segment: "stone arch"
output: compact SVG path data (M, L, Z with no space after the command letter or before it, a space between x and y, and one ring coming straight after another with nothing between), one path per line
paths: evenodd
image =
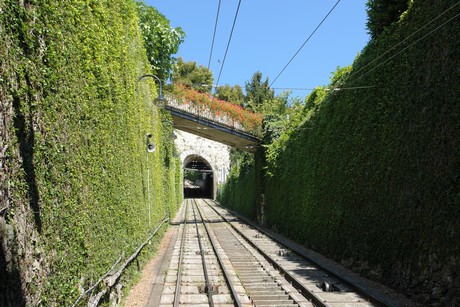
M200 157L202 159L213 169L215 169L216 165L214 165L213 160L213 159L204 152L195 150L185 150L187 151L183 151L180 155L180 159L182 164L182 167L185 167L185 163L189 161L187 158L194 156Z
M181 130L174 130L177 137L174 142L178 154L183 168L185 167L184 163L187 157L193 155L199 156L206 160L211 167L213 172L213 185L214 189L213 194L214 199L217 195L217 189L219 185L225 183L230 170L230 147L226 145L213 141L204 138Z
M184 198L208 198L215 199L216 183L214 174L214 170L210 162L202 156L195 153L184 153L181 156L181 160L184 171Z

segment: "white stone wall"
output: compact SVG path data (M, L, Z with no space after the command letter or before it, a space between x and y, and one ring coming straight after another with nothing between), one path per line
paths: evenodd
M197 155L202 157L210 164L213 171L214 187L216 188L218 184L224 183L226 181L230 168L230 147L224 144L213 141L199 136L175 129L174 132L177 136L174 142L176 147L177 152L180 156L182 167L185 167L184 162L187 156L192 155Z

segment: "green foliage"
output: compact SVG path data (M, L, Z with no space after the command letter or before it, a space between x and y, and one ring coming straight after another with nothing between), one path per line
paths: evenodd
M330 90L340 90L342 85L346 82L347 77L350 73L353 67L349 66L345 66L343 67L337 67L335 71L332 74L330 86Z
M233 160L231 169L225 185L219 189L217 200L227 207L237 211L249 218L254 219L256 215L256 192L257 188L256 171L254 165L254 159L253 155L233 148L233 152L231 156Z
M246 82L245 86L246 92L246 101L247 107L251 109L255 112L260 112L260 108L268 101L272 100L274 97L274 92L269 86L268 78L262 83L262 73L258 71L252 76L250 81Z
M177 63L174 68L172 76L172 81L177 84L181 84L189 88L192 88L202 93L211 93L214 78L212 72L207 68L192 61L186 62L181 58L179 58Z
M330 86L326 87L316 87L306 98L304 104L298 99L290 100L288 91L277 97L270 103L266 103L264 109L264 142L266 145L266 159L272 167L276 167L278 157L282 154L285 148L286 144L304 130L309 128L305 126L312 116L318 111L328 92L338 90L344 85L351 70L351 66L337 67L336 71L332 73ZM267 174L272 175L271 170Z
M238 105L243 106L245 97L241 87L238 85L231 86L227 84L228 85L217 87L215 96L219 99L224 100L228 102L231 102Z
M385 29L386 27L399 20L400 16L407 10L412 0L369 0L366 4L368 17L367 26L369 34L374 38L381 34Z
M339 69L332 78L330 88L316 88L306 100L305 106L292 129L280 130L281 134L266 146L265 192L267 225L307 246L338 260L346 260L357 266L363 264L373 269L360 272L412 296L422 305L453 305L451 299L459 296L457 275L460 267L460 154L460 119L459 86L460 45L453 34L458 32L458 18L454 18L458 11L450 11L392 51L393 47L454 5L455 1L414 1L407 13L369 44L353 64L351 71ZM232 181L228 191L244 191L246 183ZM248 199L254 194L240 196L232 192L234 201L225 204L236 207L236 197ZM254 210L254 204L246 204L241 210ZM440 291L434 296L433 287Z
M408 284L416 284L418 278L427 272L426 266L444 270L449 277L458 263L459 216L458 181L459 153L459 104L450 98L458 96L457 73L452 67L458 67L459 49L450 34L456 28L454 23L446 25L442 30L415 45L389 63L371 71L375 64L353 77L353 73L415 31L448 7L448 1L434 7L414 6L413 14L408 14L393 33L387 32L371 43L357 60L349 77L343 81L343 87L374 85L370 89L332 91L319 105L297 134L291 134L269 166L269 171L274 175L267 180L266 193L268 222L287 235L338 259L365 260L372 267L380 268L381 273L374 277L386 283L398 278L390 272L403 271ZM450 286L448 282L440 281L438 286L446 291ZM456 265L445 265L454 258ZM314 99L306 104L310 107L316 103ZM365 73L365 78L359 76Z
M262 121L262 115L258 113L255 113L236 104L215 98L208 93L201 93L193 89L186 87L181 84L176 84L171 89L172 94L177 98L175 101L177 107L184 108L189 112L193 113L198 111L209 119L219 122L220 121L228 125L234 125L238 128L256 135L260 134L260 129Z
M181 164L173 155L173 145L167 130L162 128L163 114L152 105L151 98L156 90L154 82L144 79L139 85L139 93L135 92L137 78L150 70L138 23L137 8L135 1L35 1L24 6L22 1L0 1L1 81L2 104L10 106L11 114L6 113L5 127L9 132L8 179L15 192L10 194L10 203L5 219L15 227L17 255L13 262L26 278L21 280L27 305L68 306L80 295L79 288L87 289L105 273L120 255L128 256L140 245L165 214L175 210L181 199ZM146 133L150 133L158 150L148 154L146 150ZM153 251L153 244L140 257L141 264ZM133 274L137 268L130 268L124 279Z
M323 87L317 87L306 97L305 102L305 111L308 112L315 111L313 110L317 109L324 99L326 97L327 93L326 89Z
M201 177L202 172L198 170L192 170L187 169L184 173L184 179L190 180L191 182L195 183L197 180L198 179L202 178Z
M151 70L153 74L164 80L168 78L172 70L175 59L171 56L178 52L179 46L183 41L186 35L180 27L175 28L171 28L169 20L167 19L153 7L147 5L141 0L137 2L139 21L139 25L144 42L144 46L146 50L148 59L151 65Z

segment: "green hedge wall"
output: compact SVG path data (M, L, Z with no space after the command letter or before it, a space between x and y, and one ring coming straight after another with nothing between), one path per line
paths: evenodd
M222 205L240 213L248 218L259 221L261 214L259 205L262 201L264 172L263 171L264 151L261 149L254 154L237 150L231 153L232 159L232 164L230 173L225 184L219 187L217 199Z
M253 167L246 172L238 172L236 168L232 169L224 186L220 187L218 192L217 199L222 205L238 212L251 219L256 219L256 192L255 194L256 186L256 181L255 168Z
M458 14L458 8L442 13L454 5L454 1L414 1L413 5L399 23L393 25L375 41L371 41L356 61L350 74L343 87L373 86L369 88L337 91L328 97L299 133L292 134L274 168L270 169L274 176L268 179L266 189L268 223L299 242L340 260L346 259L354 265L365 268L362 273L384 282L424 303L451 299L459 294L454 282L460 265L460 138L459 68L460 48L458 38L459 18L455 18L438 29L434 29ZM440 18L394 49L391 48L441 14Z
M0 0L1 127L2 135L7 136L0 166L2 201L1 234L11 234L8 238L4 235L0 272L6 290L0 296L0 304L13 301L30 305L71 305L79 295L82 288L86 289L100 278L122 253L126 259L142 242L167 212L174 212L182 197L180 163L174 156L170 132L160 124L167 116L151 104L156 92L153 80L143 79L136 94L136 78L150 71L139 30L135 2L131 0L89 1L26 1ZM157 148L154 153L146 154L146 133L150 133ZM147 189L150 189L150 213L148 202ZM153 253L153 245L146 252Z
M460 125L459 77L460 57L458 3L449 0L437 1L420 0L413 2L401 20L387 28L376 40L371 41L356 60L347 78L339 86L345 89L331 92L314 110L307 121L288 136L283 144L277 146L279 153L268 165L265 185L266 205L265 213L267 225L305 245L344 263L364 274L409 295L413 300L422 304L458 304L460 260ZM253 210L254 202L241 210ZM240 181L240 191L244 190L245 182ZM241 196L249 199L253 196Z

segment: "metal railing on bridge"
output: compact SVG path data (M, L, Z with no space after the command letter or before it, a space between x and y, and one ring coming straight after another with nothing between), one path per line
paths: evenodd
M206 101L194 101L169 93L165 95L167 99L166 108L172 109L200 118L205 119L214 123L228 127L228 128L252 135L255 137L259 137L261 133L261 115L254 113L236 105L213 98L211 96L206 97ZM218 109L232 109L233 113L238 113L235 115Z
M192 103L188 103L184 102L181 98L177 98L171 95L165 95L168 101L167 106L174 109L191 114L195 116L205 118L214 122L218 124L224 125L243 132L249 132L244 129L242 124L229 116L220 114L218 115L214 113L208 108L198 106Z

